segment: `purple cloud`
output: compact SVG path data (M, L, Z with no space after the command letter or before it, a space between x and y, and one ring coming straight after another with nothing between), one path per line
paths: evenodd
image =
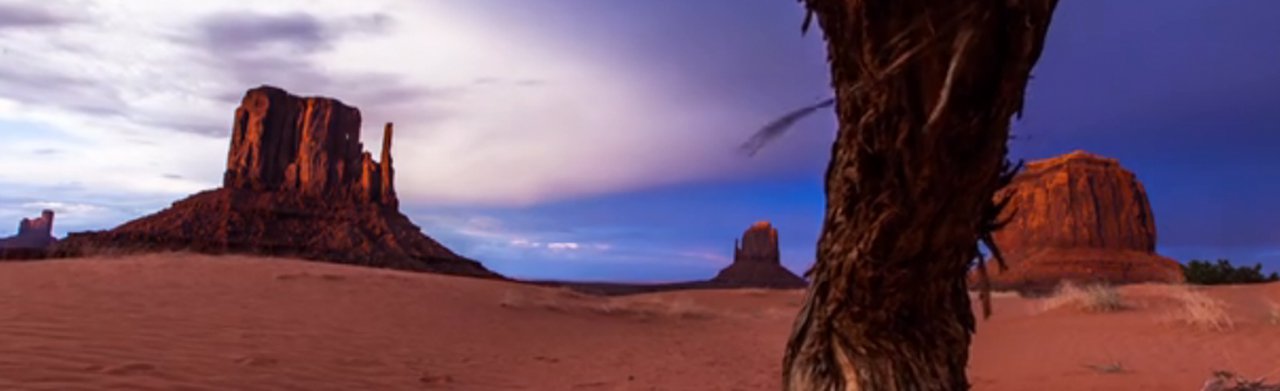
M0 3L0 30L23 28L33 28L54 27L74 23L78 20L66 14L60 14L43 5L30 4Z

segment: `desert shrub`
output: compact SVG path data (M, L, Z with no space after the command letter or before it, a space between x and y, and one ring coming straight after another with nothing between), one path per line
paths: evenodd
M1121 295L1114 287L1103 284L1096 284L1080 287L1070 282L1063 282L1052 296L1048 297L1043 303L1043 309L1048 310L1067 306L1090 312L1114 312L1128 308Z
M1264 282L1280 281L1280 275L1274 272L1269 275L1264 275L1261 270L1263 266L1259 263L1251 267L1243 266L1233 266L1228 259L1220 259L1215 262L1204 260L1192 260L1181 266L1187 283L1202 285L1233 284L1259 283Z
M1188 286L1179 286L1174 288L1171 297L1177 301L1179 305L1172 315L1173 320L1195 327L1207 330L1224 331L1234 328L1234 321L1227 312L1225 303L1211 297L1200 291Z
M1103 364L1089 364L1085 366L1099 373L1110 374L1116 374L1127 373L1128 369L1119 361L1115 361Z
M1265 383L1263 378L1255 379L1250 379L1239 375L1230 371L1215 371L1212 378L1204 384L1201 391L1280 391L1280 384L1269 384Z

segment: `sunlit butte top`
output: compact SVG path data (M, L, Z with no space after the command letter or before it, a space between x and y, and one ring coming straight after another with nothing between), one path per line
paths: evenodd
M1082 150L1076 150L1069 153L1053 157L1030 162L1026 165L1027 171L1043 171L1054 167L1072 162L1083 162L1105 166L1118 166L1118 160L1102 156Z

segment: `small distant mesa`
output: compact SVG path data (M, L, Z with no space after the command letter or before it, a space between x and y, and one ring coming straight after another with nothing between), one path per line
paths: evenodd
M781 265L777 231L767 220L754 223L744 232L740 241L735 240L734 251L734 260L732 264L718 273L711 281L718 285L739 287L786 288L802 288L808 286L806 281Z
M58 241L52 234L53 224L55 214L53 210L43 210L40 217L30 219L24 218L19 222L18 233L14 236L0 239L0 259L19 258L42 258L45 252Z
M355 265L490 278L503 278L475 261L460 256L424 234L398 208L391 154L393 125L386 124L379 160L364 150L360 141L361 111L329 97L297 97L277 87L263 86L247 91L235 115L223 186L190 196L157 213L139 218L107 231L73 233L55 246L55 256L84 256L102 252L135 252L185 250L209 253L238 253L291 257Z
M1000 273L992 264L988 268L992 288L1001 290L1042 291L1051 289L1063 281L1121 283L1156 282L1181 282L1184 278L1178 262L1155 253L1157 235L1154 215L1144 188L1133 173L1121 167L1117 160L1081 151L1029 163L1026 170L1016 176L1010 186L997 195L1013 194L1005 213L1012 213L1010 223L993 236L1008 262L1009 270ZM976 274L970 277L971 287L978 282Z

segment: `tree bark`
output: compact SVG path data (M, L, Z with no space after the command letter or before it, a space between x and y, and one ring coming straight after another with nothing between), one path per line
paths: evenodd
M783 377L785 390L965 390L969 343L975 322L964 279L987 223L983 219L1000 184L1011 116L1020 113L1029 72L1038 59L1056 0L800 0L815 17L827 40L839 128L826 176L826 212L815 265L809 272L812 283L787 345Z

